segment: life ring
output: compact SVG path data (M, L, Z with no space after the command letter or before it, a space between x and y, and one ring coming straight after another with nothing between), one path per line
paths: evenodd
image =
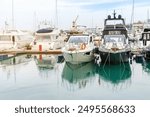
M83 50L86 48L86 44L84 42L82 45L81 43L80 49Z

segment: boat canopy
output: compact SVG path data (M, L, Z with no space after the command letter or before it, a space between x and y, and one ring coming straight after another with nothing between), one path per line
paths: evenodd
M46 29L41 29L35 32L38 33L50 33L55 29L51 28L44 28Z

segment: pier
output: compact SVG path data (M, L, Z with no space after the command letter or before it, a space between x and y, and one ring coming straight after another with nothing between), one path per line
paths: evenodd
M0 54L11 54L15 55L22 54L62 54L62 52L59 48L59 50L47 50L43 51L33 50L24 50L20 49L22 50L0 50Z

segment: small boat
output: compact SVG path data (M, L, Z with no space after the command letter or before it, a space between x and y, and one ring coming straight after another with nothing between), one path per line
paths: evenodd
M46 50L52 49L53 50L62 48L64 45L64 39L62 35L61 37L61 33L60 30L53 28L44 28L46 29L41 29L37 31L36 30L35 37L35 38L32 44L33 49L38 49L41 44L42 48L43 51Z
M65 59L66 62L69 62L73 64L79 64L85 62L89 62L93 60L94 59L93 48L94 50L94 45L92 36L87 35L83 35L84 34L80 35L74 35L70 36L70 37L64 48L62 48L63 55Z
M124 62L128 62L129 55L130 49L128 37L127 33L127 29L125 25L125 22L121 15L120 14L117 18L116 16L116 14L114 11L114 16L112 19L110 15L109 14L107 20L106 18L104 24L104 28L103 32L101 46L100 44L99 50L100 56L102 61L100 62L105 63L110 63L114 64Z
M146 59L150 59L150 28L144 28L143 33L142 31L142 35L140 41L144 42L143 43L143 49L144 55Z

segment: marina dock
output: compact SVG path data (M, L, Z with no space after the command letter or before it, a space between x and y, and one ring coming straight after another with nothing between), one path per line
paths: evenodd
M33 50L27 50L20 49L16 50L0 50L0 54L12 54L16 55L21 54L62 54L62 52L59 48L59 50L47 50L43 51Z

